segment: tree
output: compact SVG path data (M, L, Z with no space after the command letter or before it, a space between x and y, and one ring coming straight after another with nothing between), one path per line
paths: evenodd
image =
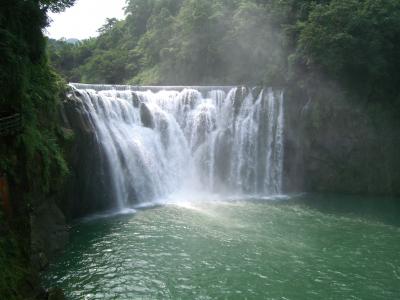
M106 18L106 22L103 26L98 29L98 32L101 34L103 34L111 30L118 21L116 18Z
M40 5L46 13L49 9L51 12L58 13L63 11L67 8L73 6L76 0L39 0L39 3Z
M333 79L339 82L342 86L355 93L365 100L382 101L400 100L399 94L400 78L399 70L400 66L400 2L396 0L334 0L328 3L315 5L306 21L298 24L299 35L297 51L297 55L310 71L318 71L328 75Z

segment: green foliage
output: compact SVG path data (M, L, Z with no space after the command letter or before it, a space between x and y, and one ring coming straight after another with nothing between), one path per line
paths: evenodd
M22 113L25 123L23 132L17 141L17 147L24 149L25 155L25 168L32 185L39 191L46 193L50 192L50 187L56 188L59 187L63 178L67 174L68 169L61 150L59 146L60 137L58 125L58 102L62 95L65 83L60 80L57 75L52 72L44 61L41 65L33 65L30 71L33 76L30 79L30 83L25 95L25 102L22 106Z
M66 8L70 7L74 4L76 0L42 0L38 1L41 7L44 8L45 11L49 10L56 13L64 11Z
M38 202L57 191L68 169L59 145L63 138L58 125L58 107L61 98L65 91L65 83L53 72L48 63L46 55L46 41L42 32L47 23L46 10L59 11L73 3L73 1L3 0L0 6L0 115L7 115L20 112L22 119L22 129L20 134L15 136L0 137L0 172L7 174L10 187L10 200L14 213L9 225L5 225L5 221L0 214L0 299L27 299L25 293L29 294L33 288L30 280L29 253L27 249L30 247L29 210L32 198Z
M76 82L81 81L81 72L80 67L84 65L89 58L93 57L93 53L95 48L95 40L91 39L77 44L72 44L67 42L63 40L55 40L49 39L47 42L47 50L49 59L54 68L63 76L71 82Z
M227 84L256 83L284 84L284 57L280 49L283 37L282 32L275 28L271 3L251 0L238 0L234 1L220 0L215 1L207 0L130 0L126 8L127 18L123 21L108 20L100 30L100 36L91 43L90 56L87 60L76 60L82 52L87 52L87 40L76 46L59 43L59 47L50 47L49 51L52 64L70 81L106 83L175 84Z
M306 90L308 94L318 94L318 85L328 84L332 81L338 83L343 91L338 96L346 95L351 99L367 102L386 102L400 110L400 2L395 0L216 0L129 0L126 8L127 18L122 21L111 19L100 29L100 37L73 45L60 41L51 41L49 49L52 64L70 81L105 83L160 84L263 84L279 86L296 86Z
M367 1L353 0L333 0L328 3L315 5L306 21L298 24L299 36L297 54L305 65L312 70L319 70L342 84L342 86L356 93L362 98L366 100L380 101L389 99L400 101L399 95L400 77L399 71L400 63L400 2L395 0L371 0Z
M15 239L14 239L8 235L4 236L2 235L0 238L0 270L1 268L0 277L0 296L4 299L8 299L12 300L23 299L20 292L17 288L21 285L25 278L28 274L26 267L26 265L22 264L24 260L19 247ZM0 214L0 222L3 221Z

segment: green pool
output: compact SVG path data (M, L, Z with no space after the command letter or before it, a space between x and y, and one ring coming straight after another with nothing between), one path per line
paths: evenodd
M293 200L202 201L171 204L140 210L132 214L83 221L73 226L71 242L65 254L43 275L45 283L49 286L58 286L65 289L68 299L400 299L400 229L398 219L398 205L383 209L371 207L360 199L335 197L304 196ZM375 199L374 203L382 203Z

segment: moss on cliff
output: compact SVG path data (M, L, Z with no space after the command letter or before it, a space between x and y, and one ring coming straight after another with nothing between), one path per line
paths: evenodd
M21 290L25 280L28 276L29 272L26 266L26 258L21 252L21 247L12 235L6 233L4 228L3 228L0 239L0 292L2 299L22 299L23 297ZM0 222L4 223L4 221L0 213Z
M35 274L30 266L31 246L31 229L30 216L39 205L54 202L52 196L57 193L68 170L60 143L64 136L58 126L58 106L65 91L65 84L49 67L45 51L46 42L42 32L47 22L46 10L58 1L14 0L6 0L1 2L0 18L0 111L3 116L19 112L22 118L21 128L18 135L0 136L0 173L7 176L9 185L11 209L12 213L7 216L7 221L0 217L0 299L26 299L40 297L41 292Z

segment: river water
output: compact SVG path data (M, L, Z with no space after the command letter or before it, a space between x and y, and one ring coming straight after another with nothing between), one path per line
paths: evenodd
M178 201L148 208L137 209L135 213L82 220L73 226L71 242L64 255L59 258L43 276L45 283L49 286L58 286L64 289L68 299L396 299L400 299L400 237L399 206L393 202L376 199L365 200L352 197L327 196L303 196L293 198L237 199Z

